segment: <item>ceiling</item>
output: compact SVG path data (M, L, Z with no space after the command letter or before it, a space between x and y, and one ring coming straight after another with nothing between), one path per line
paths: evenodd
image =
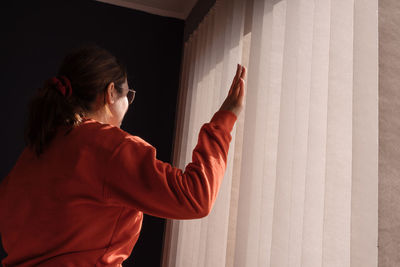
M198 0L95 0L97 1L111 4L124 7L142 11L149 13L167 17L171 17L186 20L190 12Z

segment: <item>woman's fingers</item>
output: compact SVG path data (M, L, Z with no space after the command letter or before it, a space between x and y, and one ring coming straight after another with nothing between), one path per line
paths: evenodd
M240 65L241 69L241 72L239 77L238 78L237 82L235 86L235 95L236 97L240 97L242 94L243 89L244 85L244 81L246 74L246 68L244 66Z
M245 82L244 80L246 76L246 68L238 63L237 67L236 74L233 79L231 87L229 91L228 95L223 103L220 108L220 110L227 110L231 111L236 114L237 117L241 111L243 107L244 97L246 93L245 90Z
M237 64L237 70L235 75L233 79L231 87L229 91L229 94L234 90L240 78L241 72L241 68L240 64Z
M239 97L243 97L244 95L245 85L246 71L246 67L243 66L242 69L241 75L239 81L240 79L239 85L238 87L240 88L238 94Z
M242 66L242 71L240 77L243 79L245 79L246 75L246 67Z

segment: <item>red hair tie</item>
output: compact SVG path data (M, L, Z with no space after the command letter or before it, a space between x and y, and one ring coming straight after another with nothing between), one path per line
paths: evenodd
M64 98L66 96L67 98L71 96L72 94L72 89L71 84L69 80L66 76L60 75L62 76L53 77L48 80L49 84L54 87L63 94Z

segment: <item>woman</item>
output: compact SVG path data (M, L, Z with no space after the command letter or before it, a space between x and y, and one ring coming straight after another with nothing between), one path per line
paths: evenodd
M56 77L49 79L31 102L29 118L25 134L27 145L10 172L0 185L0 231L4 248L8 255L2 262L4 266L119 266L130 254L138 238L144 213L164 218L183 219L201 218L209 214L218 192L225 170L232 128L243 107L246 69L238 64L237 71L227 97L210 122L203 125L199 134L198 143L193 152L192 162L183 171L157 159L156 149L138 136L134 136L120 129L121 122L135 96L135 91L128 88L126 69L112 54L97 46L85 46L66 56Z

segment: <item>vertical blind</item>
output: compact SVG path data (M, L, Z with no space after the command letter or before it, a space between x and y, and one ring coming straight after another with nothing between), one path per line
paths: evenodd
M209 216L195 220L168 220L165 241L163 267L211 266L264 267L301 266L306 267L321 266L360 267L377 266L378 210L378 0L218 0L184 45L184 50L174 151L174 165L183 169L190 161L202 124L209 121L226 97L239 62L247 67L245 107L233 128L226 173L216 202Z

